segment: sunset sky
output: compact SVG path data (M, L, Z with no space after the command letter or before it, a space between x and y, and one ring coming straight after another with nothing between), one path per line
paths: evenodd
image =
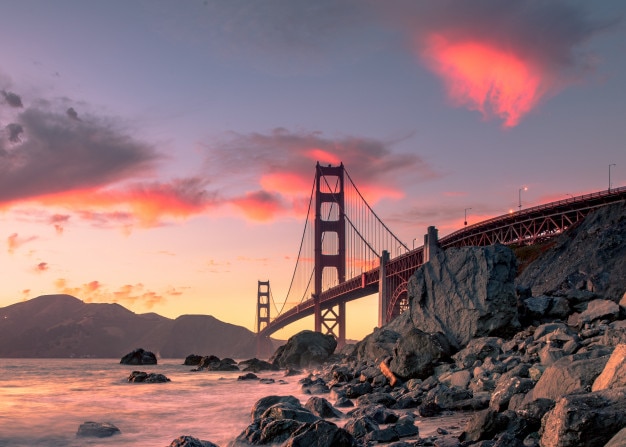
M254 330L258 280L270 280L274 298L280 302L287 291L296 259L316 162L342 162L378 216L409 246L420 245L427 227L434 224L442 236L462 227L466 209L469 224L518 209L520 196L523 208L609 187L626 186L626 1L564 1L263 0L93 1L3 0L0 27L0 308L44 294L69 293L87 302L116 302L138 313L153 312L173 318L183 314L206 314ZM362 338L377 322L375 297L348 305L347 337ZM304 322L276 333L283 338L312 323Z

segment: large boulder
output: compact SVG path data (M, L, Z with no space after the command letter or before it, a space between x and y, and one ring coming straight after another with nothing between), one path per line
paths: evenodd
M541 446L546 447L604 447L626 424L626 388L618 388L616 389L599 391L590 393L574 394L563 397L556 404L554 408L542 419Z
M445 251L438 250L430 260L419 268L408 282L408 294L410 305L410 315L404 318L423 331L431 333L442 332L455 349L459 349L467 345L473 338L494 335L507 334L519 326L517 315L517 299L514 284L517 265L517 260L512 250L502 245L495 245L484 247L450 248ZM396 330L396 325L392 324L390 328Z
M384 327L382 328L375 328L373 332L367 336L361 341L356 344L355 352L356 354L357 360L362 361L371 360L377 363L388 357L393 356L393 350L397 341L401 336L399 332ZM400 318L404 321L405 319L401 314ZM397 325L403 330L403 326Z
M584 392L590 389L592 385L604 368L608 360L607 356L596 358L579 358L575 356L568 356L562 358L551 365L544 371L534 388L526 395L525 401L528 402L535 399L544 398L556 400L567 394Z
M306 367L320 364L327 360L330 355L332 355L337 345L335 338L331 335L324 335L315 331L304 330L288 339L287 343L279 348L277 350L269 360L273 364L282 368L297 367L295 368Z
M581 224L575 226L557 238L553 247L543 253L518 276L517 282L521 287L532 290L532 295L537 296L541 295L560 296L575 298L584 293L590 296L600 297L617 303L623 297L626 280L626 201L601 207L587 216Z
M138 348L127 354L120 359L120 364L137 365L152 365L157 364L157 360L155 354L149 351L145 351L143 348Z
M413 328L402 335L397 341L393 350L393 355L388 368L397 376L404 380L413 378L424 379L432 374L436 365L443 359L450 355L450 348L445 337L441 334L428 334L416 328Z
M620 344L615 348L602 372L595 380L592 386L592 391L598 391L611 388L626 387L626 344Z

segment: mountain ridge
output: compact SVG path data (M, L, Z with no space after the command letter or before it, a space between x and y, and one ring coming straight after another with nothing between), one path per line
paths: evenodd
M256 346L255 334L246 328L221 321L212 316L198 314L182 315L173 319L152 312L139 315L116 303L86 303L70 294L40 295L26 301L0 308L0 358L64 358L75 357L118 358L139 347L152 351L162 358L185 358L188 354L213 355L220 357L248 358L255 356Z

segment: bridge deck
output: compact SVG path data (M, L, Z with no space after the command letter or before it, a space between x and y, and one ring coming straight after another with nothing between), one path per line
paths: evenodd
M450 234L440 239L439 243L442 248L473 245L480 246L502 243L507 245L517 243L533 243L538 240L551 238L559 234L598 207L626 199L626 186L544 204L486 220ZM344 303L377 293L379 285L379 267L361 274L323 292L320 297L321 308L331 308L340 303ZM419 247L389 261L386 267L387 278L394 277L405 278L413 273L423 262L424 247ZM258 336L266 337L301 318L314 314L314 300L311 298L281 314L262 330Z

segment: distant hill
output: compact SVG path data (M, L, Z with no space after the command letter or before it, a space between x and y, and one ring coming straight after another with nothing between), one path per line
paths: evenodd
M199 315L183 315L173 320L154 313L137 314L117 304L86 303L70 295L44 295L27 301L0 308L0 358L40 357L45 358L86 357L119 358L136 348L143 348L153 352L160 358L185 358L188 354L215 355L219 357L246 358L254 357L256 353L256 341L254 333L243 327L225 323L211 316Z

